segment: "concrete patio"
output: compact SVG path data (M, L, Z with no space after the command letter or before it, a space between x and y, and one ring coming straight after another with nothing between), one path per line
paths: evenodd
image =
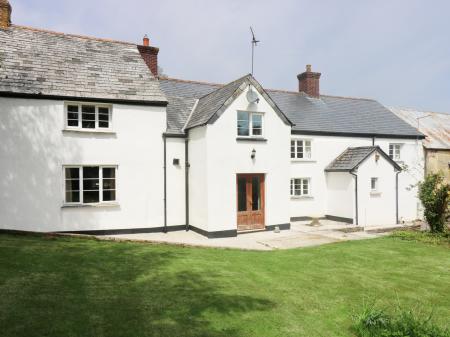
M328 220L320 220L320 226L310 226L311 221L301 221L291 223L291 229L282 231L278 233L271 231L256 232L241 234L236 237L228 238L209 239L193 231L180 231L165 233L154 233L128 234L105 236L100 236L97 238L104 239L128 240L158 243L166 243L190 246L195 246L225 248L232 248L250 250L268 250L287 249L303 247L316 246L324 244L354 240L368 239L380 237L396 229L402 229L413 228L412 224L399 225L395 226L374 226L363 228L339 222Z

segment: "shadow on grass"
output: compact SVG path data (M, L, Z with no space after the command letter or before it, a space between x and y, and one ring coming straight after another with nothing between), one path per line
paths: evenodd
M0 237L0 288L2 299L0 303L0 324L3 328L2 336L206 336L218 337L243 335L237 323L231 327L220 324L220 317L229 317L238 322L243 314L249 312L270 310L276 305L268 300L239 294L230 294L221 284L219 275L197 272L190 264L189 257L185 250L158 246L104 243L70 240L43 240L39 238L27 238L22 244L28 248L15 249L13 245L4 244Z

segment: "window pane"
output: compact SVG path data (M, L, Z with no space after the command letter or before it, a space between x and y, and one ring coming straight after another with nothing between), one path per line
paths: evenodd
M66 201L67 203L71 203L80 202L80 192L78 191L68 191L70 192L66 192Z
M256 211L261 209L260 187L260 177L252 177L252 210Z
M79 168L66 168L65 171L65 178L68 179L79 179Z
M237 123L238 135L241 136L249 136L249 113L246 112L238 111L238 119Z
M66 180L66 191L79 191L80 189L80 183L78 179L69 179L71 180Z
M393 146L391 143L389 146L389 155L392 159L394 154L393 152L394 152Z
M98 203L99 201L99 191L84 191L83 194L83 202L86 203Z
M291 141L291 158L295 158L295 153L296 155L295 150L295 141ZM292 183L292 180L291 181Z
M307 179L303 179L303 187L302 194L304 195L308 195L309 193L309 181Z
M79 112L78 106L74 105L69 105L67 108L67 125L76 127L78 126Z
M306 158L310 159L311 157L311 141L304 141L304 154L305 158Z
M302 195L301 194L301 179L294 179L294 192L296 196Z
M290 194L291 196L294 195L294 182L291 178L290 183Z
M103 178L115 178L115 168L104 168L102 169L103 171Z
M82 108L82 127L85 128L95 128L95 106L89 106L83 105Z
M83 179L83 190L87 191L88 190L95 191L99 190L99 179Z
M247 180L246 177L239 177L238 180L238 212L247 211L247 199L246 184Z
M99 107L98 110L99 114L98 115L99 123L99 127L104 128L109 128L109 108L103 107Z
M116 199L116 191L114 190L110 190L108 191L103 191L103 201L115 201Z
M105 190L109 190L117 188L115 186L115 179L103 179L103 189Z
M304 158L303 147L303 141L297 141L297 158Z
M84 179L89 178L99 178L99 168L98 166L96 167L83 167L83 177Z
M262 115L256 114L252 114L252 134L255 135L262 135Z

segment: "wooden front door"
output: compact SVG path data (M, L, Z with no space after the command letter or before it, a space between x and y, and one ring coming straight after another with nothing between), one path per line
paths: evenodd
M265 215L264 217L265 201L264 185L265 178L264 174L237 174L237 231L242 231L264 229L265 227Z

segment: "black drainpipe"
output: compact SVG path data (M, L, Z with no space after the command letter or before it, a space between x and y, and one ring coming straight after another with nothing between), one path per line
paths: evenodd
M398 182L398 176L401 171L397 171L396 174L396 224L400 223L399 222L399 203Z
M355 213L355 220L357 227L359 222L358 219L358 176L354 172L350 171L350 174L354 176L355 178Z
M167 163L166 156L166 135L163 134L164 148L164 158L163 162L164 174L164 227L163 232L166 233L167 233L167 174L166 161Z
M189 170L190 166L189 161L189 147L188 149L189 142L188 133L186 134L185 145L185 214L186 220L185 218L186 226L186 231L189 231L190 224L189 223Z

